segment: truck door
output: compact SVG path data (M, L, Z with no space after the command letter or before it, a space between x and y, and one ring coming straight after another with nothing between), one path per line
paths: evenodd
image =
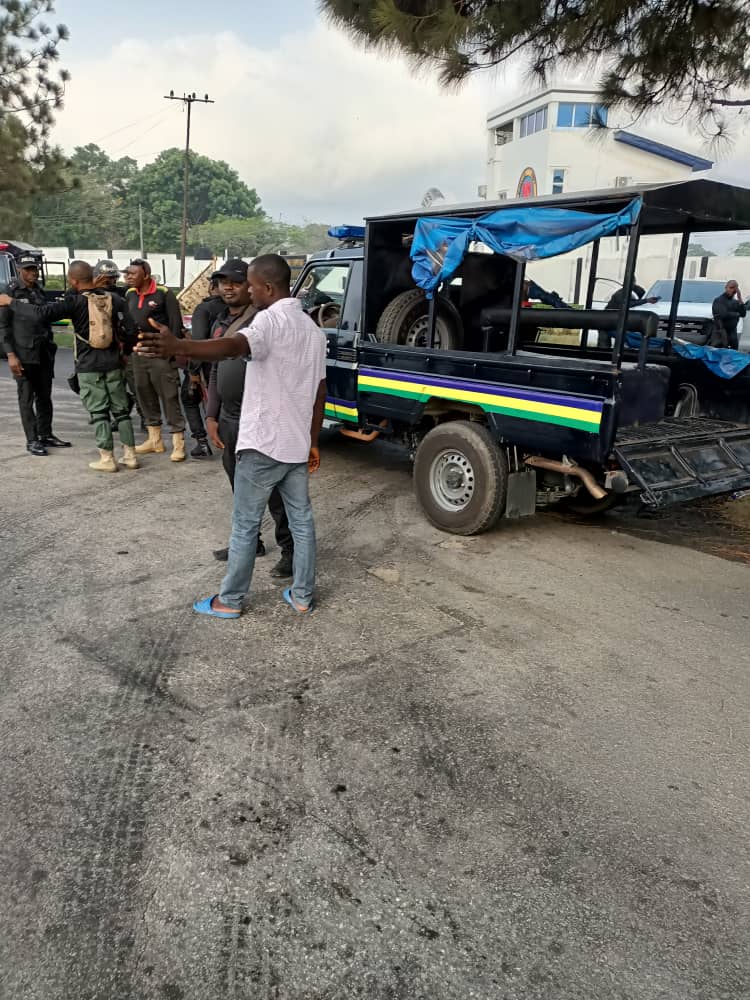
M327 382L328 394L325 413L328 420L356 425L359 421L357 406L357 373L356 340L359 334L362 296L362 261L330 259L313 263L303 275L296 291L296 296L302 300L303 307L325 331L327 339Z

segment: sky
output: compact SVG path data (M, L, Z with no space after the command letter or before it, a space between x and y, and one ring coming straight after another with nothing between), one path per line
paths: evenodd
M57 0L54 21L66 23L72 37L61 48L61 64L71 72L63 110L58 116L53 138L67 150L94 141L112 157L131 156L143 165L165 148L185 145L185 117L181 103L163 100L168 91L206 93L217 103L192 107L191 149L228 162L251 187L255 187L268 214L289 222L357 223L366 215L415 206L430 186L439 188L449 200L472 201L485 177L485 118L488 111L518 93L523 81L518 69L476 77L456 93L443 91L431 72L416 73L406 60L364 50L321 18L314 0L225 0L216 6L195 0L132 0L111 17L114 30L107 30L107 14L80 0ZM672 129L671 141L695 152L706 153L684 127ZM745 141L730 154L737 164L750 147Z

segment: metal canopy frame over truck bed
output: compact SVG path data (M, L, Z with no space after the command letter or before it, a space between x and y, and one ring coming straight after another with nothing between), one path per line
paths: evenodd
M682 358L672 350L682 276L691 233L750 228L750 190L703 179L668 184L395 214L368 219L361 257L350 248L339 259L349 261L350 275L337 329L329 329L330 415L346 425L344 432L366 441L382 435L406 443L415 456L415 490L428 518L445 530L468 534L488 528L500 516L531 514L539 503L563 501L606 506L618 491L638 489L646 503L659 505L750 486L750 375L720 380L699 361ZM593 244L585 310L555 311L554 325L614 331L612 349L590 348L583 329L579 344L549 347L526 334L546 325L544 310L521 309L526 260L468 251L454 279L428 302L414 285L410 257L426 224L479 219L492 212L499 222L521 209L544 230L545 209L566 209L595 216L619 214L635 201L639 210L620 234L629 239L620 311L590 311L598 259L598 241ZM654 314L629 308L640 239L645 235L679 233L681 245L666 338L655 352L650 348L659 324ZM628 347L626 333L641 332L640 351ZM297 287L318 263L312 261ZM335 250L324 257L329 262L338 256Z

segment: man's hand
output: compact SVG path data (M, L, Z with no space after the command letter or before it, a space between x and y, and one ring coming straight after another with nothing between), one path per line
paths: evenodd
M312 447L309 452L308 465L308 470L310 474L313 474L319 470L320 466L320 453L318 447Z
M4 294L0 294L0 307L5 307L9 306L13 300L10 295Z
M646 299L646 302L650 304L654 304L661 300L659 296L653 296Z
M219 450L224 450L225 446L219 435L218 422L215 418L207 417L206 420L206 427L208 435L213 445Z
M8 353L8 363L10 370L14 377L19 378L23 375L24 369L19 359L15 353Z
M98 274L94 279L93 286L95 289L110 288L110 275L106 274Z
M149 323L155 332L147 331L139 331L138 342L134 348L135 352L144 357L169 359L180 353L181 341L173 335L167 326L158 322L152 318L149 318Z

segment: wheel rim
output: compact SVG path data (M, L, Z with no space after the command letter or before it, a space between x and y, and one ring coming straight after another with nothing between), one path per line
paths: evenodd
M429 315L423 315L413 322L407 332L404 342L405 346L418 347L426 347L428 343L429 333ZM435 348L440 350L442 343L442 334L443 322L439 316L436 321L435 338Z
M464 510L473 498L475 486L475 477L473 468L467 456L455 449L447 449L438 454L433 461L430 470L430 484L433 497L436 503L444 510L452 513Z

